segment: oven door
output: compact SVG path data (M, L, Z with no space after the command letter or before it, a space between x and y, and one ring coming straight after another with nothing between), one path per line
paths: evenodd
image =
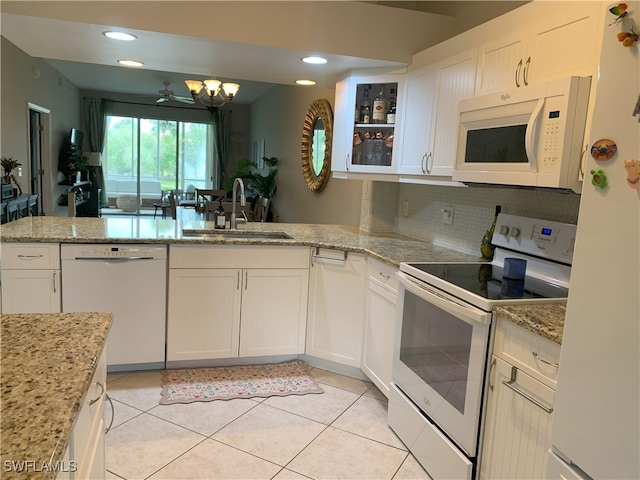
M395 384L441 429L470 457L476 457L483 390L491 321L491 313L479 309L399 271L398 324L394 353L393 378Z

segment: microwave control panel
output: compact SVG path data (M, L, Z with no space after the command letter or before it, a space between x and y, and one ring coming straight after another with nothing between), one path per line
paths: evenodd
M518 251L524 253L554 260L559 262L571 264L576 236L576 225L565 223L506 214L501 213L498 218L492 241L494 245Z

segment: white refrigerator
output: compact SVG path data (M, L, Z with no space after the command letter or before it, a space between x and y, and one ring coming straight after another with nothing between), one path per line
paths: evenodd
M640 114L633 115L640 95L640 44L626 47L617 38L618 32L640 33L640 1L627 2L627 15L614 24L616 16L608 11L614 4L603 3L603 38L593 117L589 138L589 148L600 139L614 140L618 152L606 161L595 161L588 152L581 200L560 363L559 378L556 397L547 474L547 478L640 479L640 189L630 188L639 184L628 181L628 176L636 175L624 161L640 159ZM609 185L603 190L592 185L591 170L603 170Z

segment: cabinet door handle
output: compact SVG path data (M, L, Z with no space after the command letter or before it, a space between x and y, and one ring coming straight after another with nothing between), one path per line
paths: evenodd
M581 155L581 159L579 171L579 180L583 180L585 176L585 172L584 168L586 164L585 156L587 151L588 151L588 143L587 143L582 151Z
M521 58L519 62L517 65L515 72L515 81L516 87L520 88L519 76L520 78L520 72L522 68L523 62Z
M551 366L555 368L559 368L559 364L547 360L543 358L536 352L532 352L532 354L535 360Z
M105 389L104 390L104 385L100 382L96 382L96 385L100 387L101 390L99 395L98 396L98 397L90 401L89 404L90 406L94 404L99 401L102 396L103 396Z
M489 373L489 387L491 391L493 391L495 387L492 382L493 380L492 374L496 365L496 360L497 359L493 358L490 366Z
M425 152L421 159L421 169L423 173L427 173L427 162L428 154L429 153Z
M433 163L433 156L431 152L429 152L427 156L425 166L426 164L426 173L429 174L430 174L432 169ZM429 159L431 159L431 168L429 165Z
M56 293L57 293L57 273L55 270L53 273L53 278L52 276L53 282L53 292Z
M528 84L528 74L531 61L531 57L528 57L524 67L523 74L523 81L525 86L529 85Z
M238 269L237 274L237 290L241 289L240 288L240 272Z
M511 371L511 377L509 381L503 380L502 383L516 393L521 396L533 403L537 406L542 409L547 413L551 414L554 410L553 407L547 405L542 402L534 397L530 394L520 389L515 382L516 381L517 369L516 367L512 366Z
M245 271L245 291L247 290L248 284L248 271Z
M350 161L351 161L350 158L350 154L347 154L346 157L346 170L349 171Z

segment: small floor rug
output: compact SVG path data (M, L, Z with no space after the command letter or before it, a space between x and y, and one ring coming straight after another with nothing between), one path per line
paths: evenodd
M162 388L160 404L166 405L180 403L202 402L216 400L225 400L241 398L298 395L325 392L317 384L310 375L306 364L299 360L288 362L272 364L186 369L171 369L162 371Z

